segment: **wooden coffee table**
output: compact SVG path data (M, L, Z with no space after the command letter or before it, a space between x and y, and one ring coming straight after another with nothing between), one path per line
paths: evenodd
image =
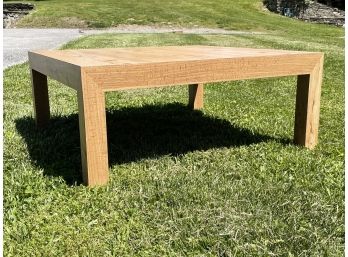
M323 53L259 49L204 46L169 46L167 47L152 47L76 50L46 50L29 52L29 60L32 77L32 84L36 122L38 127L42 127L46 125L50 117L47 76L57 80L76 90L78 99L80 138L82 167L84 183L91 186L107 184L108 178L108 160L107 137L105 109L105 92L124 89L156 87L185 84L189 85L188 97L191 108L198 109L203 107L203 83L282 76L298 75L297 86L294 137L294 142L311 149L317 144L319 120L320 96L323 67Z

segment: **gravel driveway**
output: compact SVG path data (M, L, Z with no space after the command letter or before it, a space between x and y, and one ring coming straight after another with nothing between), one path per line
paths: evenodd
M131 25L121 25L115 28L96 30L62 29L3 29L3 40L4 44L3 53L3 68L9 67L9 66L27 61L28 51L30 50L47 49L54 49L59 47L67 42L82 36L87 35L105 33L160 33L177 32L187 34L261 34L256 32L230 31L229 30L205 28L188 28L166 27Z
M3 53L3 68L9 67L9 66L27 61L28 50L43 49L52 49L56 48L69 41L77 38L82 35L78 29L3 29L3 40L4 44Z

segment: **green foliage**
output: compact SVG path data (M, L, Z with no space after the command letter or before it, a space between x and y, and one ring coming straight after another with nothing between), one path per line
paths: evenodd
M186 86L140 90L131 90L109 93L106 98L110 163L110 183L107 187L91 188L81 186L79 141L76 92L49 79L52 120L48 129L37 131L34 125L28 64L18 65L4 71L4 256L342 256L344 252L344 42L340 32L333 36L326 26L316 25L315 29L321 37L269 35L189 35L182 34L128 35L106 34L82 38L69 44L63 48L124 47L156 45L177 45L198 44L289 49L325 52L324 82L322 91L319 145L313 152L291 144L293 126L295 90L295 77L228 82L207 84L205 88L205 107L202 112L187 110L187 90Z

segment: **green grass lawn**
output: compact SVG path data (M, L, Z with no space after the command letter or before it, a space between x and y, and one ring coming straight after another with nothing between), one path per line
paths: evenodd
M31 2L36 5L36 10L22 20L16 26L21 27L112 27L121 24L139 24L143 25L152 24L166 26L171 25L189 27L200 26L225 28L226 29L276 32L278 33L307 36L336 36L339 30L333 27L321 26L303 23L303 22L273 14L264 8L261 0L189 0L183 1L161 0L129 0L125 1L113 0L47 0Z
M110 168L110 183L106 187L90 188L81 185L79 140L76 92L49 79L52 120L47 129L38 132L34 127L29 69L27 64L18 65L4 71L4 256L342 256L344 250L344 39L339 38L341 32L334 37L296 38L272 35L246 35L242 36L166 34L156 35L122 35L106 34L83 38L68 44L64 48L126 47L156 45L177 45L198 44L324 51L325 55L324 78L322 92L319 144L313 151L292 145L296 78L292 77L241 81L207 84L205 88L205 108L201 111L190 111L187 107L187 86L114 92L107 94L107 115Z
M234 0L233 2L226 0L207 0L203 1L197 0L180 1L164 0L130 0L126 1L110 0L48 0L46 1L37 1L33 2L37 7L35 12L25 18L20 24L21 26L62 27L79 27L83 26L94 27L106 27L115 26L119 24L148 24L177 25L192 26L197 25L225 27L236 29L265 29L261 22L263 18L271 15L262 10L262 4L260 0Z

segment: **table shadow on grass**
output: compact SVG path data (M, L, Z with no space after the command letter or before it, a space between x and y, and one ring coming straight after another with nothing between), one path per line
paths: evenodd
M148 105L140 107L130 107L119 109L107 109L107 126L109 161L109 166L135 161L145 158L153 158L165 155L178 155L197 150L204 150L222 147L235 147L273 140L286 144L290 142L289 140L276 138L270 136L253 133L248 129L237 127L226 120L208 116L199 111L193 111L181 104L176 103L164 105ZM60 176L70 185L82 183L78 118L77 113L67 116L52 117L48 126L44 129L40 130L35 127L35 123L32 117L24 117L16 120L16 128L25 140L32 162L43 169L46 176Z

